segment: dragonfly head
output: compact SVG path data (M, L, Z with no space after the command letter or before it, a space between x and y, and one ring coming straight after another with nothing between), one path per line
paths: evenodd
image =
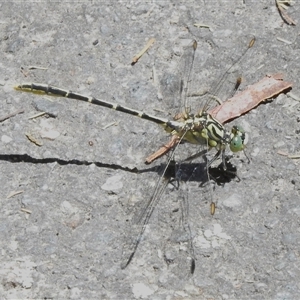
M244 130L239 126L233 126L232 130L231 130L230 149L232 152L236 152L244 150L245 146L244 143L246 138L246 134Z

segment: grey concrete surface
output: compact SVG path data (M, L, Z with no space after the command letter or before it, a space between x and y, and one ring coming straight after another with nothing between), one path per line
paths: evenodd
M243 88L262 79L267 74L282 72L287 80L293 82L293 93L299 97L300 36L299 27L284 24L273 1L235 1L26 1L0 2L1 52L0 63L1 117L20 109L25 112L1 122L0 162L1 166L1 191L0 238L1 246L0 291L1 299L298 299L300 290L300 243L299 160L280 155L278 151L292 154L299 153L299 102L283 94L267 104L263 104L232 123L242 125L250 135L247 152L252 161L249 165L243 153L235 155L232 161L237 167L241 182L234 180L222 186L216 186L212 196L218 207L214 216L210 216L209 197L196 180L180 185L179 190L168 187L151 219L131 264L124 271L120 268L123 244L130 232L130 220L152 194L158 175L155 167L165 163L165 157L150 166L144 166L144 158L168 140L168 136L155 124L103 108L63 98L52 98L17 92L12 87L20 82L38 82L50 84L171 118L176 103L168 100L168 76L175 72L184 46L194 38L198 41L193 82L200 90L211 86L240 54L251 34L258 40L243 62ZM182 195L189 201L190 214L188 220L191 228L197 267L191 277L184 266L175 260L168 264L164 258L174 252L184 257L186 244L175 242L180 218L179 200ZM154 36L157 41L135 66L131 66L131 58ZM197 151L196 146L182 145L177 151L179 159ZM300 10L297 1L287 11L294 20L299 20ZM38 146L26 138L27 133L43 144ZM51 115L29 118L46 109ZM207 24L210 28L196 28L195 23ZM146 171L138 174L130 171L135 168Z

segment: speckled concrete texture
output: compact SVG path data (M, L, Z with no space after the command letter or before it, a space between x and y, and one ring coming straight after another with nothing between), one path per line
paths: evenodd
M197 180L179 184L179 190L169 185L152 215L133 260L125 270L120 269L123 245L131 231L130 221L152 195L158 176L157 167L166 162L165 157L146 167L143 160L169 139L168 135L155 124L114 111L70 99L49 97L17 92L12 87L22 82L37 82L50 84L170 118L178 107L172 88L171 75L175 74L184 47L194 38L198 43L192 82L200 91L209 88L239 56L252 34L258 40L242 62L243 88L260 80L267 74L281 72L293 85L292 93L299 97L300 38L298 25L290 26L283 22L273 1L90 1L13 1L0 3L1 53L0 59L1 117L22 108L24 112L1 122L0 142L1 188L0 241L1 245L0 292L2 299L298 299L300 291L300 236L299 161L277 153L299 154L299 102L283 93L272 101L261 105L232 123L242 125L249 134L247 153L251 160L249 164L243 153L236 154L231 161L236 165L239 179L214 188L213 199L217 207L214 217L210 213L210 199ZM184 257L186 244L180 240L180 201L182 197L188 200L190 213L188 219L193 239L196 267L193 276L187 275L186 265L177 262L177 256ZM157 40L133 67L131 59L153 37ZM197 146L180 145L175 156L179 159L197 151ZM295 21L300 19L300 4L296 2L286 11ZM30 118L45 110L49 115ZM210 27L196 27L197 22Z

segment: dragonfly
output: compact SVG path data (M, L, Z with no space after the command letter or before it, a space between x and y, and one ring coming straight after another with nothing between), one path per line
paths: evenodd
M174 164L174 154L179 145L184 142L200 146L202 150L191 158L186 159L191 160L206 153L211 149L215 149L216 153L206 164L206 172L216 159L221 159L222 169L226 171L227 165L226 149L230 148L232 152L244 151L246 135L242 128L238 126L233 126L230 131L207 111L215 101L216 103L216 96L221 89L223 79L230 73L232 66L227 70L215 88L213 93L208 96L201 108L195 113L191 113L191 109L189 103L189 88L197 47L197 43L194 39L184 52L180 61L182 66L180 73L180 100L184 107L183 113L175 119L166 118L158 116L90 96L83 95L69 90L41 83L23 83L13 87L18 91L27 92L42 95L44 94L57 97L63 97L85 102L107 108L127 114L158 124L169 134L177 139L177 143L174 146L160 175L151 198L147 202L144 208L137 216L134 221L134 228L132 236L125 244L123 252L123 257L120 268L125 269L130 263L135 254L151 216L167 185L171 182L171 178L177 180L182 177L183 172L182 169L183 163ZM182 223L186 231L191 237L191 232L188 221L188 204L184 195L182 195L183 203ZM192 240L190 239L188 244L190 263L190 273L193 274L195 269L195 260L193 252ZM248 47L238 60L234 62L233 66L237 65L254 42L252 40ZM211 200L211 210L214 214L215 207L215 203ZM193 174L189 175L188 181L196 173L197 167L195 167ZM171 169L172 176L167 176Z

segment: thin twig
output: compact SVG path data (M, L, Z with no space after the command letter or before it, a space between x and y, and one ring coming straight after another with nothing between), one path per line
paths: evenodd
M6 121L5 120L10 118L18 114L24 113L24 109L20 109L16 111L0 118L0 122Z
M135 64L141 57L152 45L155 41L155 38L151 38L147 43L145 47L136 55L134 56L132 60L132 64Z

